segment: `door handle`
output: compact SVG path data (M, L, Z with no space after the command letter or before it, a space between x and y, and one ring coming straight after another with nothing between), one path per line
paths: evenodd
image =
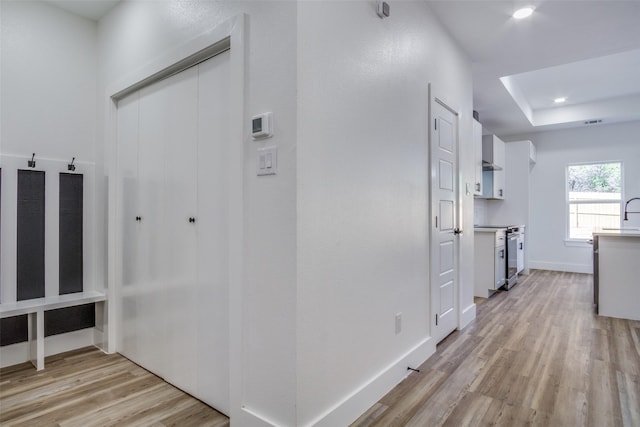
M463 234L463 230L457 227L453 230L454 235L461 235Z

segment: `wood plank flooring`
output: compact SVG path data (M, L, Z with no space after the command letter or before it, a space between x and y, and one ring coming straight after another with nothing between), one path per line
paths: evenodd
M500 293L487 300L478 300L477 319L462 331L454 333L438 345L437 352L420 367L421 373L413 373L358 419L352 426L465 426L486 425L509 426L528 425L551 426L640 426L640 322L595 316L592 306L592 284L590 275L541 271L534 271L511 290ZM46 358L46 370L38 372L28 363L0 370L0 426L229 426L228 418L117 354L107 355L94 348L87 348Z
M46 368L38 373L29 362L0 370L0 426L54 426L67 427L144 426L229 426L228 418L196 399L172 386L118 354L106 355L96 348L90 347L46 358Z
M549 426L640 426L640 322L595 316L592 305L592 275L535 270L511 290L478 301L476 320L462 331L455 332L438 345L436 353L420 367L421 373L413 373L352 424L353 427L387 426L513 426L526 425Z

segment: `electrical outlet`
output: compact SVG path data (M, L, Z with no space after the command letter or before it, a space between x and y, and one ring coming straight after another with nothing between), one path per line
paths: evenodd
M396 313L395 318L395 333L396 335L400 333L402 329L402 313L400 312L401 313Z

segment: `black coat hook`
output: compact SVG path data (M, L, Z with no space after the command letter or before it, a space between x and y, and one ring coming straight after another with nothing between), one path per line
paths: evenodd
M68 164L68 170L70 171L74 171L76 170L76 166L73 164L75 160L75 157L73 157L71 162L72 163Z
M34 159L35 157L35 153L32 154L32 159L30 160L28 160L28 167L33 168L37 167L36 166L36 163Z

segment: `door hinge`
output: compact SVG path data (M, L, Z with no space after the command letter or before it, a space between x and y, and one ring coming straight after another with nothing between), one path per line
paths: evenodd
M438 326L438 315L437 313L435 318L436 322L436 326Z
M437 130L437 119L434 118L434 130Z
M435 228L438 228L438 216L435 216Z

